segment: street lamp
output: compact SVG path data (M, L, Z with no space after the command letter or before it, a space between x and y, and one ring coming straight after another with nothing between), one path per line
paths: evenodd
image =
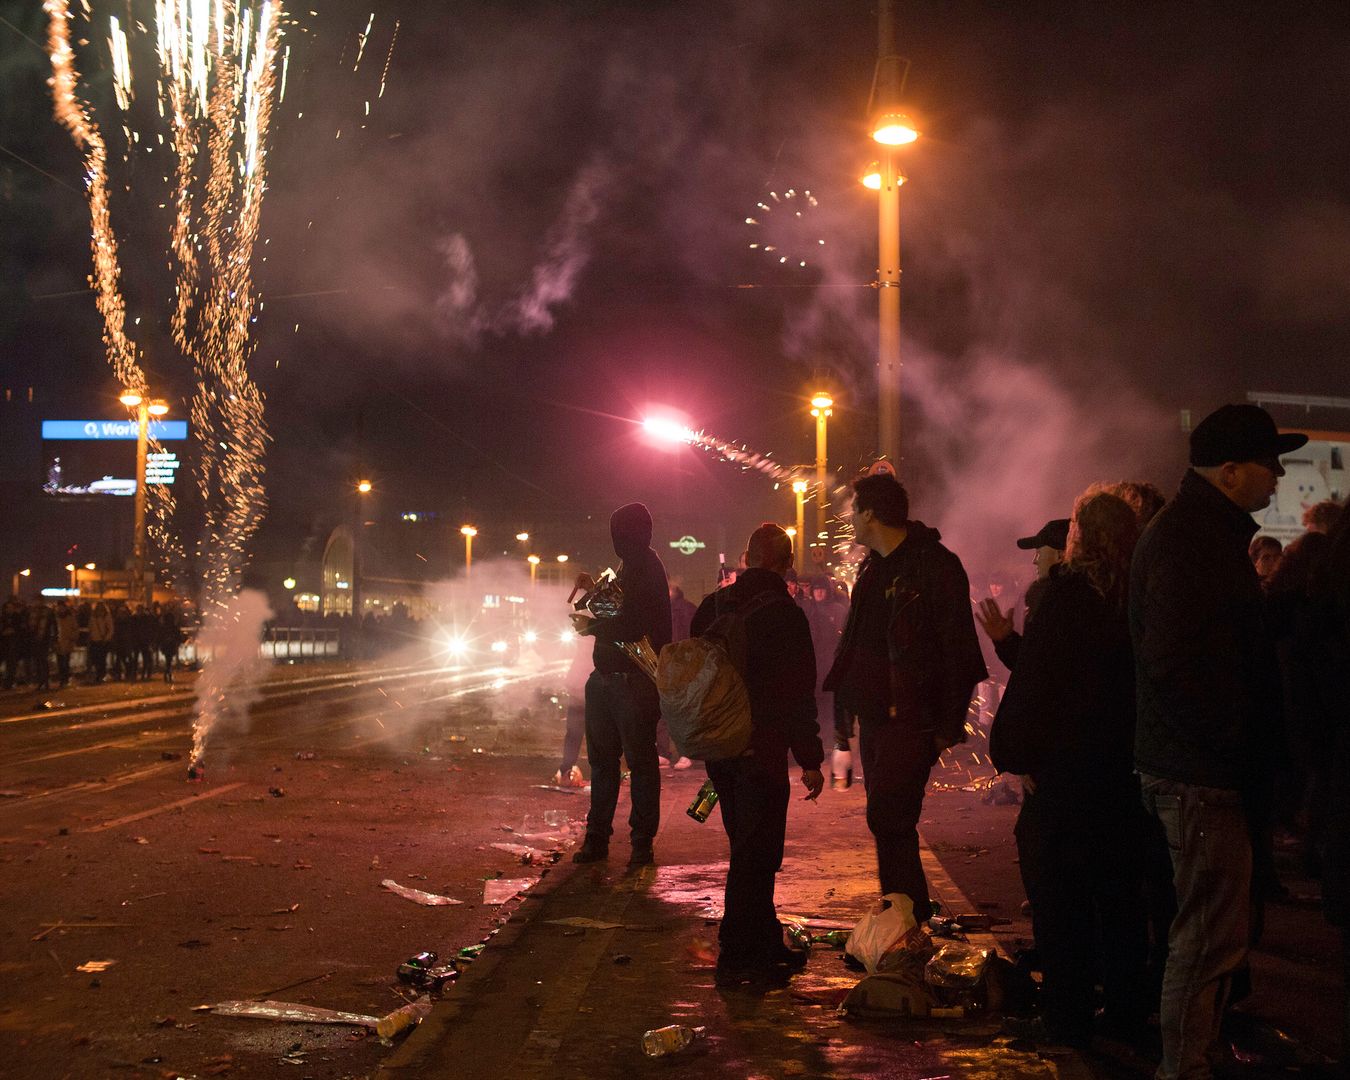
M535 588L538 567L541 561L540 556L536 554L531 554L526 557L530 570L530 579L531 587Z
M31 576L31 568L25 568L14 573L12 583L12 594L15 599L19 599L20 589L20 579Z
M827 419L832 415L833 397L827 393L817 392L811 399L811 414L816 420L816 507L817 511L816 532L816 543L828 547L829 541L827 524L828 508L827 463Z
M900 227L899 190L905 179L896 162L895 148L915 142L920 135L917 126L900 105L909 63L896 53L894 0L879 0L878 49L871 114L871 137L884 150L876 174L875 188L878 192L878 291L879 297L878 376L878 453L898 465L900 458L900 419L899 415L901 376L900 347ZM862 180L870 188L870 175Z
M514 536L516 540L523 543L528 542L530 538L530 533L523 531L518 533Z
M76 588L76 567L74 563L66 564L65 569L70 573L70 589L73 590Z
M805 563L803 553L804 544L797 538L804 537L804 507L805 497L808 486L806 480L793 480L791 487L795 496L796 524L795 530L788 530L794 538L796 553L795 561L799 575L805 572Z
M460 530L465 539L465 575L467 579L471 571L472 557L472 543L473 539L477 534L477 529L471 525L463 525Z
M146 480L150 416L161 417L169 412L169 405L161 399L150 400L135 390L128 389L118 397L122 404L137 411L137 454L134 521L133 556L134 590L128 589L129 598L138 596L148 606L153 594L153 583L147 587L145 577L147 547L146 538Z
M356 487L357 492L361 494L367 494L371 492L373 488L373 485L371 481L366 479L358 480Z
M569 561L569 556L566 554L558 554L556 561L559 563L565 563Z
M360 634L364 600L362 588L363 573L361 563L363 551L363 533L366 516L361 504L361 497L370 494L373 490L373 482L366 478L360 478L355 485L355 496L353 501L354 519L352 526L352 558L350 592L351 613L354 619L358 634Z

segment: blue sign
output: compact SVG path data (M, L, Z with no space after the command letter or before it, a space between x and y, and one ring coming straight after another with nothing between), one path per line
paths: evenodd
M137 423L131 420L43 420L42 425L42 439L47 440L136 440L138 436ZM171 421L151 420L148 426L149 436L159 441L185 440L187 436L187 421L179 420Z

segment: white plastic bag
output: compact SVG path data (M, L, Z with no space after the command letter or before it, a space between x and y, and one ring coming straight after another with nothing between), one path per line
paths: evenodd
M846 944L846 952L863 964L869 975L877 972L879 962L888 949L916 927L912 899L905 894L891 893L882 897L856 924Z

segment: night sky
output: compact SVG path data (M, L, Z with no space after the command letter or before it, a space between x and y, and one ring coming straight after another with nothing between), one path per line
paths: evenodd
M270 513L259 547L281 551L322 526L358 471L375 477L385 507L556 519L642 497L658 513L790 518L790 498L692 451L667 455L643 444L631 423L655 403L681 408L695 425L797 464L815 452L805 398L817 384L837 391L831 460L849 471L867 459L874 419L876 197L856 182L872 155L865 112L876 49L875 8L864 2L380 3L359 70L351 70L370 5L314 0L296 14L287 95L274 124L255 371L268 396ZM1147 478L1171 489L1181 463L1180 409L1199 415L1252 389L1345 396L1350 322L1350 176L1346 137L1350 42L1342 5L900 3L900 49L912 62L906 99L925 136L903 152L902 208L905 474L920 516L977 554L1035 530L1091 479ZM0 2L0 387L35 387L52 416L81 416L114 395L86 277L88 220L75 148L52 120L42 42L46 23L37 0ZM142 320L154 374L183 416L191 377L169 347L158 162L140 151L112 172L135 191L112 210L123 232L129 306ZM750 247L756 202L791 188L819 200L799 229L769 224L780 250L807 251L808 267L781 267ZM113 117L102 31L79 56L101 117ZM93 1L97 14L149 17L149 0ZM375 97L397 18L385 96Z

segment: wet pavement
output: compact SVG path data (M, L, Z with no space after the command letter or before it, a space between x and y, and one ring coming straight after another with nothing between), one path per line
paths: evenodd
M396 1075L487 1080L533 1077L626 1077L651 1073L759 1078L877 1076L904 1078L1088 1076L1083 1063L1070 1051L1036 1051L1000 1033L1001 1020L866 1022L843 1019L837 1007L860 977L844 967L841 950L815 947L806 970L784 986L716 986L716 921L726 870L726 840L716 816L700 826L682 813L702 780L700 770L666 775L656 866L625 873L626 846L616 842L608 865L559 868L539 892L523 901L517 919L382 1069ZM858 787L846 792L827 791L817 806L793 800L788 845L777 895L780 911L851 925L875 896L875 864L862 816L862 792ZM642 1031L672 1023L704 1028L705 1036L674 1058L651 1061L639 1049ZM936 897L954 912L972 907L929 854ZM590 920L613 928L581 928L575 920Z

